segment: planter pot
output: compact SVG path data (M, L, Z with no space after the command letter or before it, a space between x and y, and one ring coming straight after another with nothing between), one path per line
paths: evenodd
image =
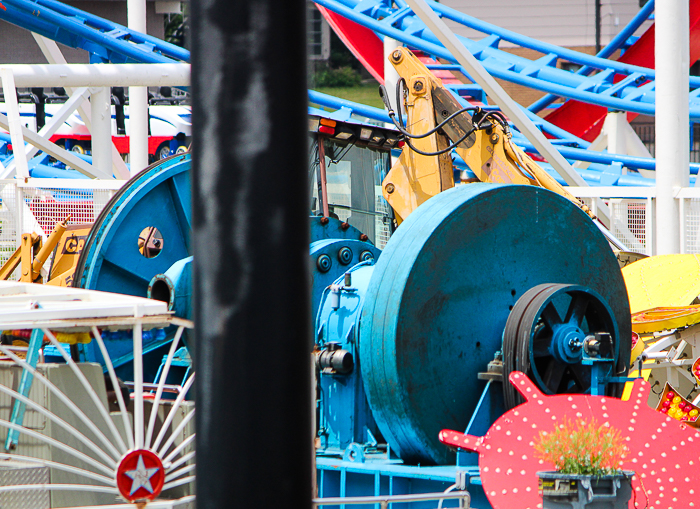
M564 474L557 472L538 472L539 480L539 492L543 499L543 509L627 509L632 492L631 481L634 471L623 471L614 475L593 476L587 475Z

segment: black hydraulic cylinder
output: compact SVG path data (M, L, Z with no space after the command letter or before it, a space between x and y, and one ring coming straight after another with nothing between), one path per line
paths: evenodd
M192 182L194 277L194 346L196 414L197 504L198 509L310 507L312 482L311 395L311 345L308 265L307 122L305 0L198 0L191 3L192 86L193 108L193 163Z

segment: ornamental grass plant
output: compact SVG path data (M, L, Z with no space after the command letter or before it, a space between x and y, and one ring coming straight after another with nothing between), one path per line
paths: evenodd
M564 418L552 431L541 431L535 442L535 454L537 458L555 465L556 470L560 473L567 474L599 476L621 473L622 462L629 451L619 430L611 427L607 424L599 425L593 417L589 420Z

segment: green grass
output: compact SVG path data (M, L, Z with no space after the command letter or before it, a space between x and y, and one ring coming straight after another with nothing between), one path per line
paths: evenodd
M377 83L371 84L364 84L357 87L341 87L335 88L324 87L312 88L319 92L337 97L358 103L367 105L383 109L384 107L382 100L379 96Z

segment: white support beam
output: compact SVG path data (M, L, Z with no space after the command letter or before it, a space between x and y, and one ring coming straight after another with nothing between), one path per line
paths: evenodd
M102 173L107 174L111 174L112 169L111 154L112 138L111 127L111 92L109 87L96 87L90 89L90 95L92 126L91 139L92 161L92 166Z
M657 0L655 12L655 46L656 80L655 92L656 102L656 186L657 190L656 205L656 255L680 253L681 224L679 200L675 197L680 189L689 185L689 69L690 62L689 47L689 0Z
M38 135L47 140L55 133L75 110L89 95L87 87L83 87L76 90L74 94L64 103L59 111L51 117L50 121L39 131ZM10 178L14 176L16 168L14 161L9 165L0 171L0 179ZM26 144L25 150L27 159L31 159L39 152L38 148L30 144Z
M190 64L184 63L142 64L66 64L58 62L47 64L10 64L2 66L12 70L17 87L78 87L82 86L95 87L120 86L188 86L190 82Z
M149 124L148 101L148 88L129 86L129 128L130 154L129 158L131 175L135 175L148 165L148 128ZM127 0L127 26L131 29L143 33L147 33L146 0Z
M129 159L131 176L135 175L148 166L148 127L149 123L148 102L148 89L145 87L129 87L129 134L130 152Z
M56 42L35 33L32 34L45 57L50 64L63 65L67 63ZM118 179L127 180L130 176L129 170L126 165L113 142L112 145L112 164L114 176ZM83 101L78 108L79 113L87 129L91 132L91 124L90 107L88 101ZM69 95L76 93L73 87L67 87L66 90Z
M647 158L652 158L651 154L627 120L627 112L612 111L607 113L603 126L600 133L587 149L590 151L602 151L606 149L612 155L616 154ZM642 176L653 179L655 178L655 172L651 170L640 169L639 171ZM578 161L572 166L577 169L587 169L591 163L584 161Z
M568 184L583 187L588 185L584 179L574 170L565 158L561 155L527 116L520 107L503 89L456 37L453 33L428 5L425 0L406 0L406 2L460 64L502 110L515 125L529 140ZM606 204L600 199L596 199L598 217L606 223L610 223L610 213Z
M58 160L91 178L112 179L112 174L108 175L100 172L85 161L79 158L74 154L44 139L36 133L21 125L21 132L24 139L19 141L19 146L23 148L23 142L25 141L35 146ZM0 127L10 131L10 123L7 116L0 114ZM24 151L20 152L24 155Z
M29 173L27 159L24 149L24 141L22 135L22 126L16 93L16 89L12 71L3 67L0 71L0 76L2 83L5 102L8 114L7 119L7 127L3 126L9 131L13 147L14 161L19 176L25 178L29 178Z

